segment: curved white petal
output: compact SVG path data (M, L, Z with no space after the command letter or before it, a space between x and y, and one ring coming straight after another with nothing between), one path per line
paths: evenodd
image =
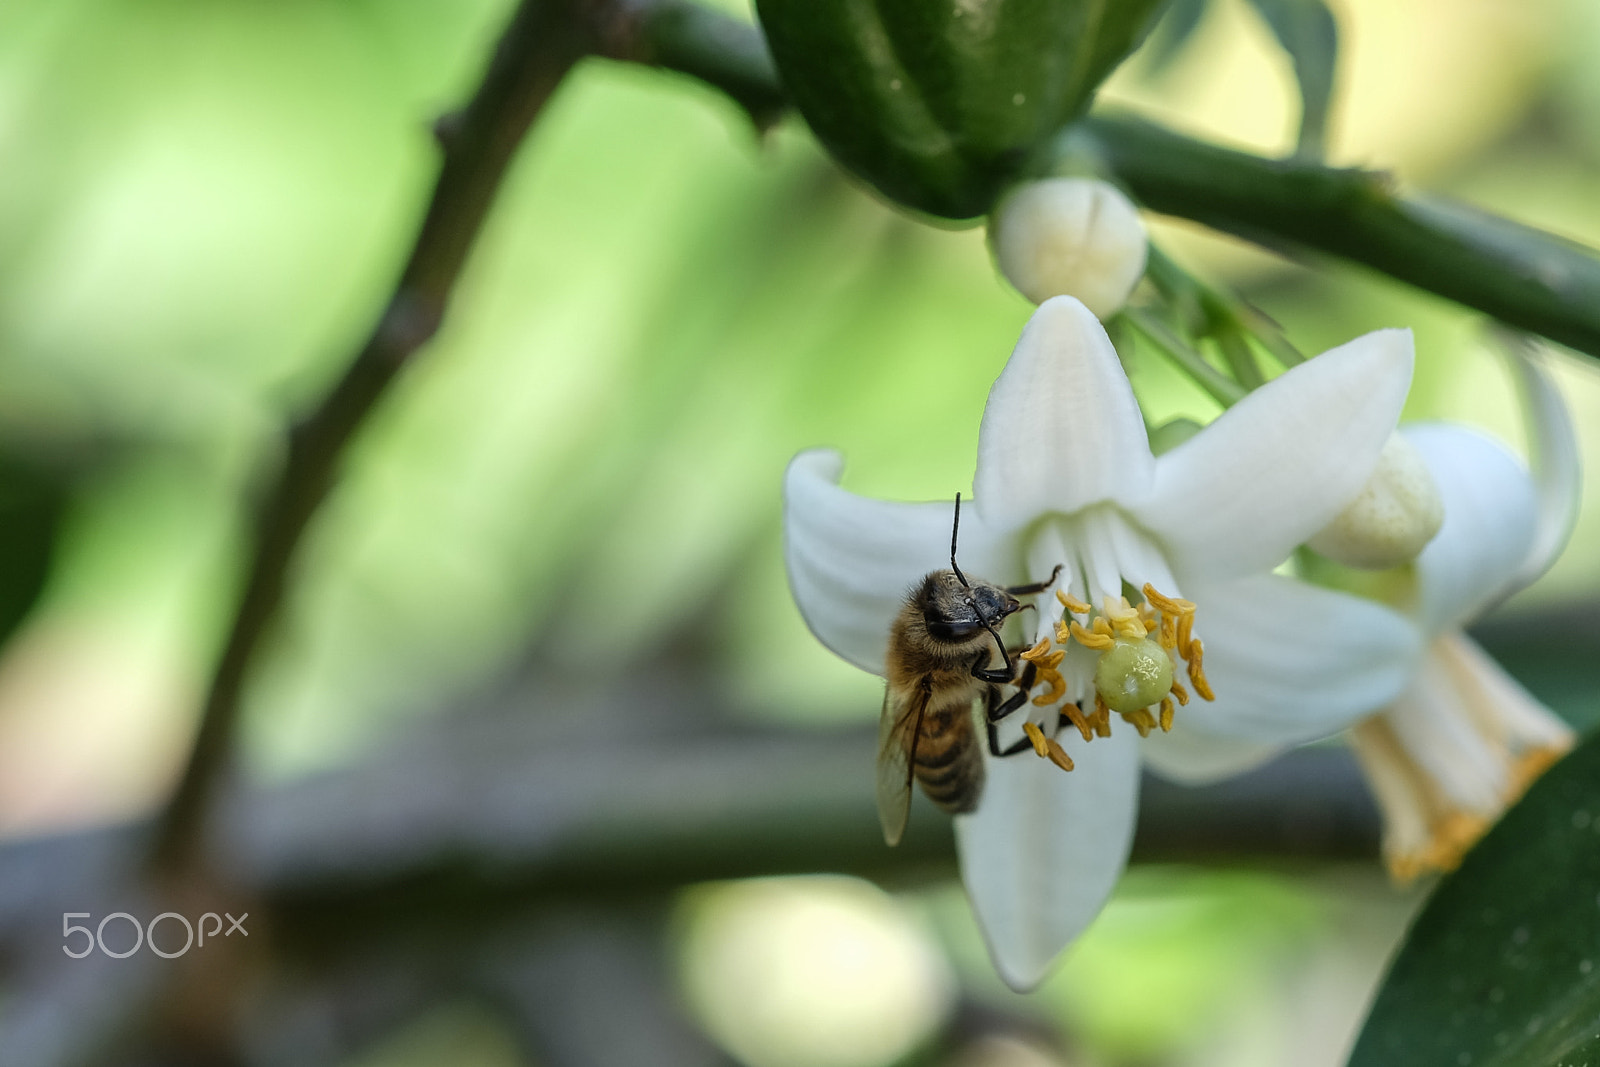
M1421 424L1406 427L1402 432L1424 457L1443 497L1445 518L1440 531L1416 560L1420 592L1419 623L1430 636L1459 627L1509 592L1509 584L1529 554L1535 538L1538 507L1534 485L1519 461L1500 444L1469 428L1447 424Z
M1537 579L1552 565L1570 538L1578 517L1582 478L1580 451L1571 416L1545 363L1551 357L1522 345L1512 349L1511 362L1523 394L1525 423L1530 437L1530 465L1538 498L1536 531L1530 552L1508 585L1507 593L1516 591Z
M1269 573L1227 583L1190 582L1184 594L1198 605L1194 630L1204 643L1204 669L1217 700L1209 703L1195 698L1177 714L1187 730L1256 743L1296 744L1330 735L1395 699L1413 673L1424 649L1422 634L1412 621L1374 602Z
M830 650L863 669L882 675L889 627L911 586L929 571L948 568L953 501L916 504L875 500L850 493L836 484L844 463L837 452L818 449L801 453L789 464L784 485L784 545L786 566L794 599L812 632ZM1001 581L1009 580L1007 558L979 517L963 507L960 534L960 560L963 571Z
M1187 786L1206 785L1244 773L1273 759L1288 747L1280 743L1254 741L1208 733L1193 727L1189 708L1176 715L1171 732L1153 734L1142 742L1141 755L1147 767L1168 781ZM1205 705L1201 704L1194 714L1204 714Z
M998 974L1011 988L1024 992L1040 984L1058 955L1099 913L1125 866L1133 834L1139 784L1137 734L1126 728L1086 745L1073 730L1062 731L1060 739L1077 766L1068 773L1028 752L1002 759L986 758L988 777L978 811L955 820L963 881Z
M1399 416L1412 374L1411 332L1390 329L1367 334L1292 369L1248 395L1193 438L1157 460L1152 496L1129 509L1141 523L1164 541L1180 580L1193 572L1228 578L1268 569L1285 559L1294 548L1328 524L1363 488Z
M1098 320L1075 298L1060 295L1044 302L1029 321L1010 359L991 390L981 423L974 488L977 504L987 524L998 530L1016 530L1051 512L1070 513L1105 499L1134 499L1146 494L1154 465L1141 412L1115 350Z

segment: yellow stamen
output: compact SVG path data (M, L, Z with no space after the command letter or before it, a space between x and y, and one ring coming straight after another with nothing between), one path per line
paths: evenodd
M1037 662L1047 653L1050 647L1050 640L1046 637L1042 637L1035 645L1019 654L1021 659Z
M1114 629L1117 636L1137 640L1145 638L1148 632L1142 622L1135 616L1125 616L1114 619Z
M1139 732L1142 737L1148 737L1157 724L1154 718L1147 709L1140 708L1136 711L1119 713L1125 721L1134 726Z
M1176 698L1178 705L1182 706L1186 706L1190 699L1187 690L1178 682L1174 680L1171 690L1173 696Z
M1092 606L1086 602L1080 600L1063 590L1058 589L1055 595L1065 609L1073 613L1086 615L1091 612Z
M1077 729L1085 742L1091 742L1094 737L1094 732L1089 720L1077 704L1068 702L1062 705L1060 710Z
M1177 623L1175 644L1177 648L1187 649L1192 641L1192 632L1194 615L1192 613L1179 617Z
M1142 590L1148 602L1154 604L1156 608L1165 613L1175 615L1185 615L1192 614L1196 609L1196 605L1192 602L1177 598L1168 597L1160 593L1150 584L1146 583Z
M1091 720L1097 735L1101 737L1110 737L1109 707L1097 692L1095 699L1095 713Z
M1047 741L1047 757L1057 766L1064 771L1069 772L1074 769L1074 763L1065 750L1056 739L1050 737Z
M1160 617L1158 643L1170 653L1178 647L1177 631L1173 616L1163 615Z
M1040 678L1043 683L1050 686L1049 690L1033 698L1032 703L1039 706L1051 705L1066 694L1066 682L1062 675L1052 668L1047 668L1040 671Z
M1084 627L1076 620L1072 620L1069 625L1070 636L1086 647L1100 651L1111 648L1115 643L1114 637L1109 633L1092 632ZM1103 619L1098 618L1094 621L1098 624L1103 623Z
M1160 727L1163 732L1171 732L1175 711L1172 697L1163 697L1159 707L1159 719Z
M1038 725L1030 721L1025 721L1023 725L1023 729L1037 755L1043 758L1048 758L1049 751L1046 737Z
M1188 661L1187 672L1192 684L1199 696L1208 701L1214 701L1215 697L1203 670L1203 644L1197 639L1192 639L1186 650L1185 657Z

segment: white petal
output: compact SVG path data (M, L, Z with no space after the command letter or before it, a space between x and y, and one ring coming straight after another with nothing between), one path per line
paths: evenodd
M1099 913L1125 867L1133 833L1139 783L1137 733L1126 728L1086 745L1070 728L1059 737L1077 766L1066 773L1029 751L1002 759L986 758L988 777L978 811L955 820L962 877L998 974L1011 988L1024 992L1040 984L1058 955Z
M1208 733L1194 728L1191 713L1203 716L1206 705L1191 703L1190 708L1179 710L1170 733L1154 733L1142 741L1141 754L1146 766L1162 777L1177 784L1188 786L1206 785L1238 775L1270 761L1287 747L1280 743L1258 742Z
M827 648L863 669L882 675L889 627L911 586L929 571L948 568L953 501L913 504L862 498L836 486L844 462L837 452L814 449L797 455L786 472L784 517L785 557L792 594L810 629ZM960 532L960 562L964 572L1006 582L1004 555L978 516L964 506Z
M1413 622L1376 603L1269 573L1229 583L1190 583L1184 594L1198 605L1194 631L1204 642L1204 669L1217 700L1213 703L1195 698L1177 714L1192 731L1260 743L1296 744L1332 734L1391 701L1404 687L1422 654L1422 635Z
M1533 545L1526 559L1509 583L1507 594L1528 585L1544 573L1561 553L1571 536L1578 517L1582 478L1580 452L1571 416L1546 365L1549 356L1519 346L1513 349L1511 362L1523 392L1525 422L1530 435L1530 463L1538 496L1538 515Z
M1140 498L1147 493L1153 465L1142 415L1115 350L1100 323L1077 299L1060 295L1043 303L1028 322L1013 354L991 390L981 424L974 490L984 520L995 530L1016 530L1051 512L1071 513L1100 500Z
M1165 543L1178 578L1201 572L1221 579L1269 569L1333 519L1361 491L1397 421L1412 375L1412 339L1407 330L1381 330L1351 341L1290 370L1245 397L1196 436L1158 459L1152 496L1129 510Z
M1508 450L1481 433L1453 424L1420 424L1402 430L1428 463L1445 505L1444 525L1416 561L1420 590L1419 622L1430 636L1458 628L1504 596L1534 543L1538 507L1533 483L1519 461Z

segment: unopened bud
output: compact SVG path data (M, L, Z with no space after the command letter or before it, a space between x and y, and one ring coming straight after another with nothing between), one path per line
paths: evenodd
M1147 638L1135 640L1118 639L1113 646L1102 653L1096 665L1094 679L1096 690L1109 708L1120 713L1131 713L1158 703L1171 691L1173 679L1173 663L1166 651L1156 642Z
M1401 435L1394 432L1387 441L1375 469L1359 496L1331 523L1307 543L1313 551L1350 567L1378 570L1400 566L1414 560L1438 532L1444 519L1444 505L1436 484L1420 453Z
M1057 178L1021 184L1004 197L990 219L989 233L999 270L1024 296L1038 304L1058 295L1076 296L1097 318L1105 319L1121 308L1146 269L1147 235L1136 208L1117 188L1103 181L1085 178Z

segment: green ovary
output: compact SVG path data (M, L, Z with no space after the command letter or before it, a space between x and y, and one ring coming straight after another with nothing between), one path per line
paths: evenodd
M1166 651L1154 641L1147 639L1117 639L1113 647L1101 653L1096 666L1094 682L1099 694L1109 708L1120 713L1130 713L1160 702L1171 690L1173 678L1173 664Z

